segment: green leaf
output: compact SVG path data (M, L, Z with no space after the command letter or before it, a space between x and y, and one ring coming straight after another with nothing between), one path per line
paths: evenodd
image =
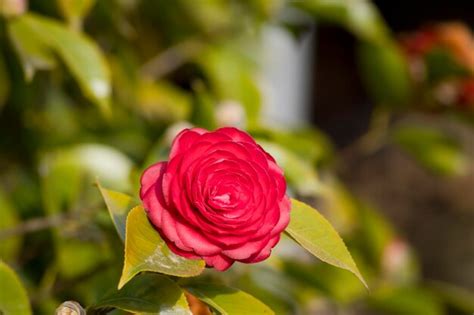
M377 104L394 107L400 107L404 105L408 105L411 100L412 92L412 85L406 58L400 50L398 46L393 43L382 45L363 42L358 45L358 61L365 84L372 97Z
M214 130L217 126L215 114L215 101L210 94L205 88L201 82L197 82L197 83L193 85L196 94L194 100L192 113L190 121L196 126L204 128L210 130Z
M0 260L0 282L1 286L0 295L0 313L7 315L27 315L32 314L27 294L23 286L13 270L10 267Z
M425 61L427 70L428 81L433 84L446 79L461 77L468 77L472 75L469 69L458 61L456 59L453 54L446 49L440 48L435 48L427 53L425 57Z
M90 184L94 178L99 177L109 186L119 189L129 189L129 174L133 163L121 152L104 145L92 144L83 144L56 150L43 155L39 167L42 180L41 186L44 205L47 214L54 216L67 211L72 214L74 208L80 214L73 224L68 225L69 233L61 233L61 227L54 229L54 240L60 273L66 277L76 277L88 271L111 257L108 244L97 239L80 238L80 234L87 234L87 227L94 228L90 221L85 226L83 220L94 215L86 210L95 207L94 203L100 200L96 190ZM97 255L98 251L102 255Z
M464 152L460 143L453 138L439 130L429 127L407 126L403 126L395 130L394 136L395 142L399 145L419 163L424 167L436 174L443 175L463 175L469 170L469 158Z
M20 222L17 211L12 203L6 197L2 191L0 191L0 212L1 216L0 225L0 231L5 228L11 228ZM2 239L0 242L0 259L4 260L8 262L14 260L19 252L21 244L21 238L18 236L13 236L6 239Z
M146 118L152 121L171 122L188 119L191 111L191 100L188 94L181 89L165 81L154 82L148 81L144 81L140 83L138 90L138 103L136 109Z
M346 28L355 35L361 39L371 42L383 42L389 39L389 34L388 28L376 7L370 0L355 0L351 1L343 0L294 0L292 4L306 11L325 22L334 23Z
M293 260L285 260L283 263L284 269L284 273L298 281L304 286L308 286L322 292L326 296L343 304L348 304L365 297L366 291L364 287L359 280L343 269L335 268L327 264L314 264L299 263Z
M162 275L156 274L145 273L136 277L128 283L121 289L105 296L97 304L90 308L92 310L98 310L111 307L135 313L145 313L162 314L191 315L184 293L178 285L167 277Z
M261 105L261 93L259 88L257 82L254 64L232 47L223 46L212 46L206 51L199 55L198 62L203 68L209 77L212 87L220 101L235 100L241 103L245 110L248 124L248 127L255 127L258 123L259 116Z
M356 275L363 284L367 287L366 283L352 258L343 241L335 230L327 220L315 209L297 200L293 199L291 201L292 206L290 222L285 232L304 248L321 260L327 263L349 271Z
M199 275L204 269L205 265L204 261L187 259L177 255L170 251L166 244L148 220L147 216L142 206L137 206L130 211L127 218L126 229L125 252L125 258L123 270L118 287L121 288L136 275L141 272L146 271L156 272L181 277L189 277Z
M39 36L35 32L24 20L18 18L8 22L8 28L9 36L20 58L25 77L28 81L32 80L36 70L52 69L56 63L54 55L52 50L46 42Z
M443 307L438 298L433 294L427 290L420 288L407 287L405 288L391 288L383 289L370 296L370 305L377 310L377 311L397 315L413 314L434 315L440 315L445 314Z
M270 308L254 297L244 292L237 289L221 285L204 283L184 284L185 289L216 310L223 315L242 315L275 314Z
M33 69L37 64L35 56L40 56L40 65L51 66L51 50L58 54L69 69L79 84L84 94L92 101L98 105L106 112L109 110L109 101L111 90L111 79L107 62L94 42L80 33L71 30L67 28L62 24L52 19L46 18L35 14L27 13L12 21L9 25L12 36L12 40L17 42L17 47L24 60L27 60L27 77L31 77L32 59L33 61ZM18 29L22 36L18 37Z
M85 15L88 13L94 4L96 0L57 0L58 5L61 10L62 15L67 19L70 25L74 28L79 28Z
M258 140L259 144L276 159L278 163L284 170L285 176L291 187L295 189L300 195L310 196L315 195L319 192L320 186L318 175L315 169L311 164L304 160L294 153L277 144L269 142Z
M134 203L134 199L129 195L114 191L103 188L97 180L96 182L97 186L103 198L108 210L112 220L121 239L125 242L126 219L129 212L131 208L131 204Z

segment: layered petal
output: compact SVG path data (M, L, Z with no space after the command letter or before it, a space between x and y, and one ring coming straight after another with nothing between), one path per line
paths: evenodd
M218 270L226 270L236 261L252 263L266 259L279 240L281 232L285 229L289 221L290 202L286 194L286 184L282 171L273 158L266 152L247 134L235 128L222 128L212 132L197 128L183 130L173 142L168 161L157 163L146 169L141 178L140 197L151 221L174 253L191 259L200 258L205 260L207 265Z

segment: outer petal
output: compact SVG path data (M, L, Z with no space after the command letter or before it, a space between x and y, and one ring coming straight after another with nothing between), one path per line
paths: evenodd
M218 133L224 134L230 137L233 141L238 142L248 142L254 144L256 144L255 140L247 133L236 128L232 127L224 127L216 130L215 132Z
M141 178L140 197L143 203L144 207L148 214L149 218L155 226L159 228L162 224L161 220L162 212L166 210L161 188L161 184L162 178L167 166L167 162L160 162L151 166L145 170Z
M154 185L155 185L158 179L162 174L166 166L167 162L159 162L150 166L146 169L145 170L141 177L140 181L141 185L140 192L140 198L142 198L147 191Z
M185 152L189 149L191 145L199 139L199 136L208 132L207 130L200 128L194 128L190 129L185 129L178 134L174 140L171 146L171 150L169 156L169 161L177 155L177 154Z
M203 257L207 265L213 267L218 270L220 271L224 271L228 269L234 262L233 260L223 255L214 255L216 256L211 256Z

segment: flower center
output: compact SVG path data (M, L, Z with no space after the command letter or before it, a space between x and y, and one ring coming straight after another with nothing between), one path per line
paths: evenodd
M229 193L225 193L225 194L215 196L212 198L214 201L218 201L220 203L227 205L229 204L230 200L231 197Z

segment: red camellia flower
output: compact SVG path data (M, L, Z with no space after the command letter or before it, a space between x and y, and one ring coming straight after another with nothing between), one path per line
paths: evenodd
M286 194L286 185L282 171L273 158L266 152L247 134L235 128L222 128L212 132L198 128L183 130L173 141L168 162L159 162L146 169L142 176L140 195L150 220L174 253L192 259L203 258L208 265L222 271L227 269L236 261L247 263L254 263L266 259L270 254L272 249L279 241L281 233L289 223L290 202Z

